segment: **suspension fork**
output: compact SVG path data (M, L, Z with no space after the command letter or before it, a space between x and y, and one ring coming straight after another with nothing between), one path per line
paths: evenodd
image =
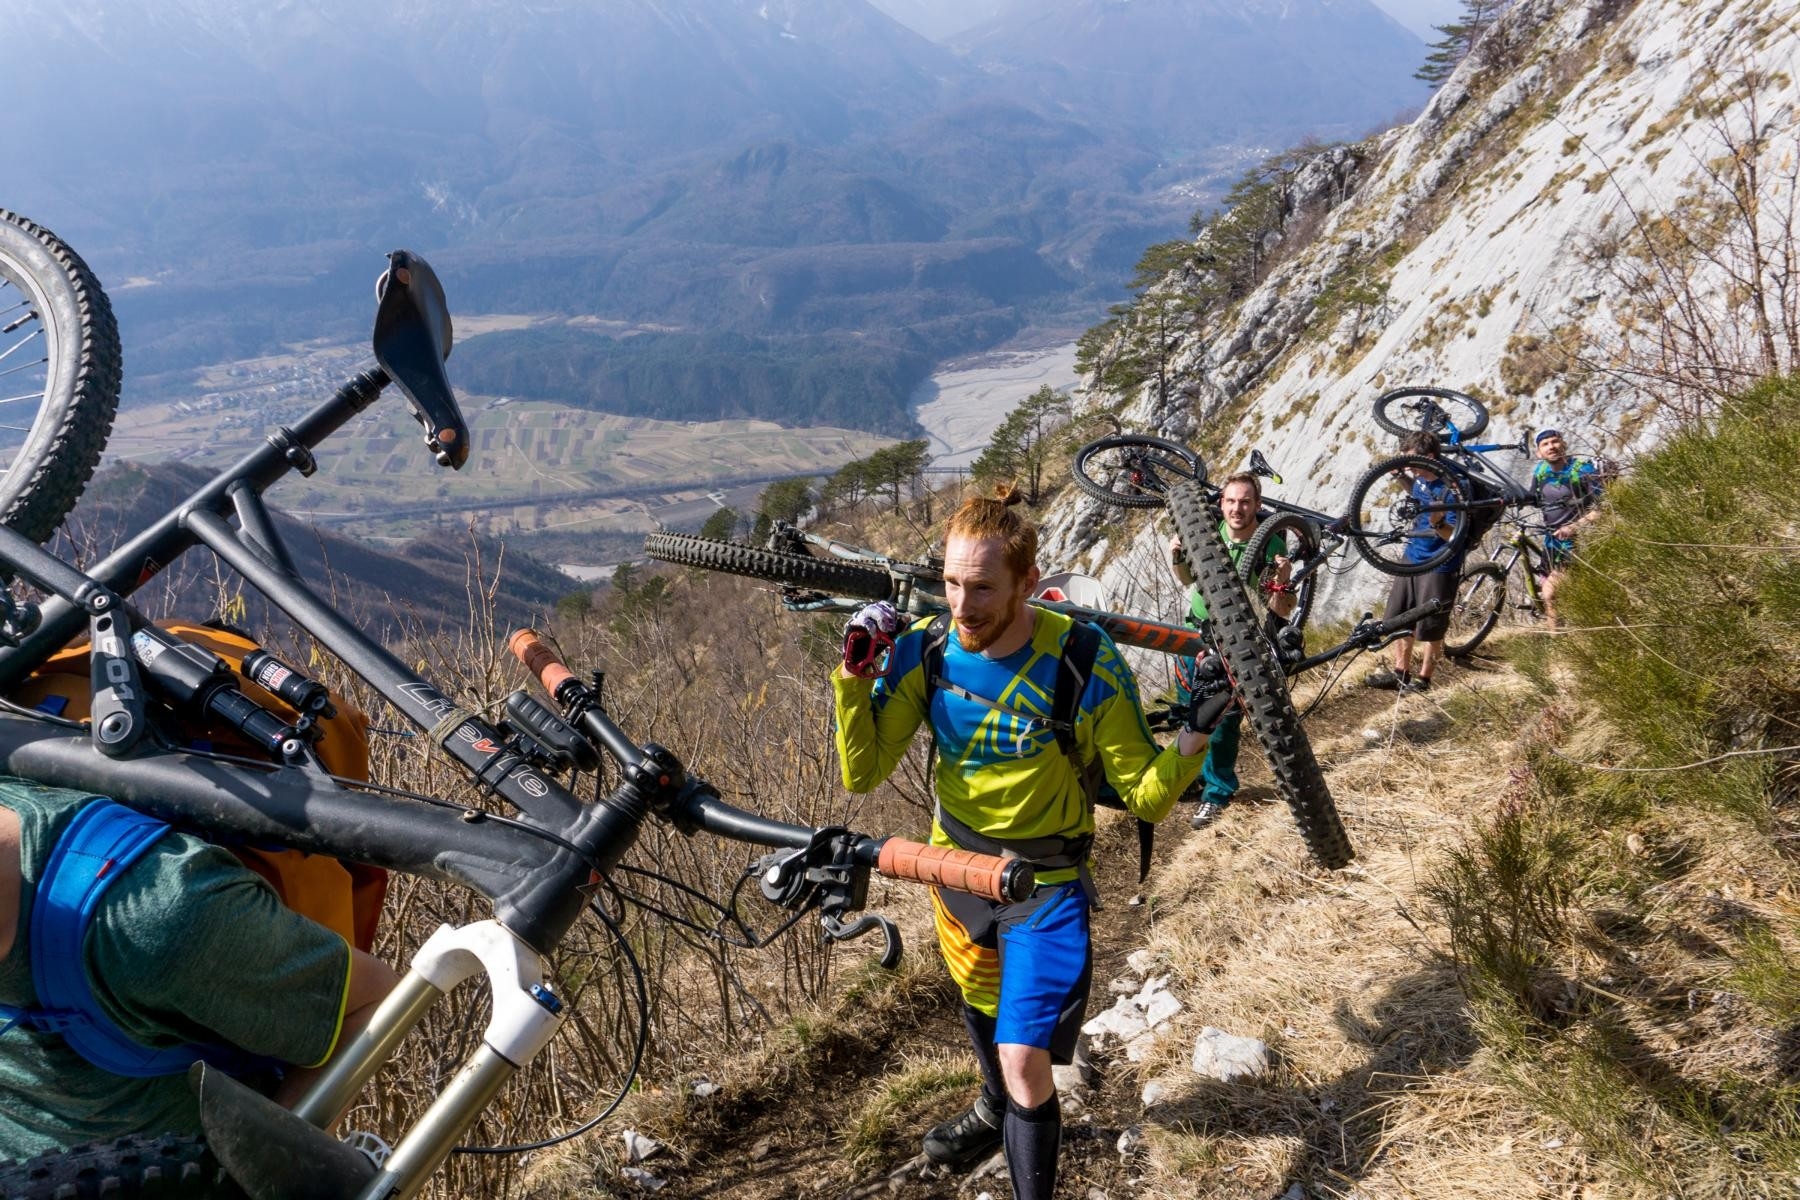
M492 1010L481 1044L447 1087L406 1134L356 1200L406 1200L420 1192L463 1135L509 1079L546 1046L564 1021L564 1007L547 982L542 956L494 920L459 927L441 926L414 954L409 971L377 1009L368 1024L339 1055L296 1105L294 1113L315 1125L326 1127L390 1058L400 1042L451 989L480 973L490 982Z

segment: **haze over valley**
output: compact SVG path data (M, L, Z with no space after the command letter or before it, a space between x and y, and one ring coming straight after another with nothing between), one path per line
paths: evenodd
M86 256L112 293L126 345L126 406L320 395L337 380L321 374L274 378L294 351L365 345L371 280L395 245L423 252L439 270L466 339L449 362L452 379L468 392L633 418L855 429L892 439L917 432L913 403L941 364L1014 343L1064 343L1105 314L1145 246L1177 235L1249 165L1302 139L1358 137L1423 101L1420 40L1367 0L989 0L953 7L932 1L740 0L557 0L525 7L493 0L297 0L274 7L219 0L15 0L0 10L0 67L26 105L8 136L5 205L51 226ZM268 375L222 389L220 376L237 368ZM821 465L805 456L780 465L794 472Z

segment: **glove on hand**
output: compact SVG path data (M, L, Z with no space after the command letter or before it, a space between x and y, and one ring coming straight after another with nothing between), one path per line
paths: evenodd
M1187 713L1183 727L1191 733L1210 734L1224 719L1233 708L1236 698L1232 691L1226 690L1205 698L1196 698Z
M861 678L875 678L886 671L895 636L902 628L902 618L895 608L887 601L877 601L865 606L854 614L846 624L844 635L843 663L848 673Z

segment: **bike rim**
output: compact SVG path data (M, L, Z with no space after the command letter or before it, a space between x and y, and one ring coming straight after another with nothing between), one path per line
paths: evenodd
M0 253L0 482L10 475L39 420L49 398L62 382L56 375L56 364L63 360L59 349L63 333L50 313L54 312L48 297L33 278L5 255Z

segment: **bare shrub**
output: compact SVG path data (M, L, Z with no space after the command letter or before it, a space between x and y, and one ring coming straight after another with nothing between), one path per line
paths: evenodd
M1695 167L1679 200L1659 211L1643 207L1623 190L1609 168L1607 176L1619 193L1622 222L1596 236L1586 259L1613 280L1621 293L1621 335L1592 365L1653 395L1679 423L1708 420L1760 379L1800 369L1800 169L1800 134L1788 113L1766 113L1766 95L1776 81L1774 74L1747 61L1729 64L1722 48L1690 99L1693 139L1679 135Z

